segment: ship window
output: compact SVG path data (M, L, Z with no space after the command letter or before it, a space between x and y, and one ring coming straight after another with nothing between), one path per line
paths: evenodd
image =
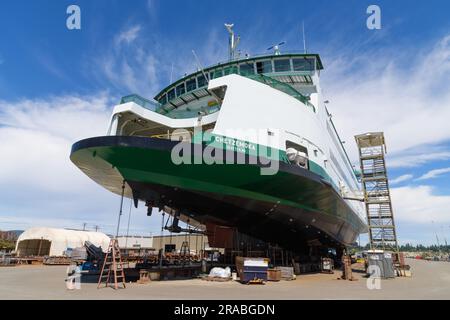
M224 68L224 75L235 74L239 73L237 71L237 66L235 65L233 66L229 66Z
M254 67L253 63L245 63L240 65L240 74L245 76L249 75L253 75L254 73Z
M197 76L198 88L200 88L206 86L207 82L205 76L201 75L198 78Z
M273 72L272 67L272 61L268 60L266 61L260 61L256 63L257 72L258 74L265 73L269 73Z
M297 59L293 59L292 58L294 71L314 71L315 69L314 67L315 59L311 58L299 58Z
M170 101L175 98L175 90L174 88L170 90L167 94L168 101Z
M167 96L165 94L159 99L159 103L162 105L166 104L167 100Z
M186 92L185 88L185 84L183 81L183 83L177 86L176 89L176 93L178 97L182 95Z
M282 72L289 71L291 70L290 65L290 60L288 59L281 59L277 60L274 60L275 73L276 72Z
M222 71L223 70L220 69L216 70L212 72L210 72L210 79L213 79L218 78L223 76Z
M196 79L194 78L195 79L191 79L186 82L186 91L188 92L192 91L196 89Z

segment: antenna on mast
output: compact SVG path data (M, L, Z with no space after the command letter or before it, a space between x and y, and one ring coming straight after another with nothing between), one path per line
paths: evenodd
M240 41L240 37L238 36L236 39L234 31L232 29L234 26L234 24L229 24L225 23L224 25L229 33L229 60L232 61L235 59L235 51Z
M303 41L304 51L305 55L307 53L306 46L306 41L305 32L304 21L302 21L302 27Z
M272 45L271 47L267 48L267 50L274 50L274 55L279 55L281 54L280 47L281 46L285 44L287 42L283 41L281 42L276 45Z

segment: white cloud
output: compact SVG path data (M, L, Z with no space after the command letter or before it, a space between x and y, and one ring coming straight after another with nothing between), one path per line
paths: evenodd
M105 134L109 117L110 102L104 93L96 97L78 97L68 96L51 98L47 100L21 100L14 103L0 101L0 136L2 137L0 165L0 179L2 186L13 185L19 188L35 188L57 192L63 190L70 186L67 190L83 192L87 181L80 175L76 174L76 169L68 159L72 143L83 138Z
M421 161L428 160L419 146L429 146L450 141L450 127L447 122L450 117L450 92L447 87L450 80L450 36L446 36L429 48L410 50L406 48L394 48L395 52L381 48L366 53L353 59L351 52L345 52L340 56L331 57L330 64L323 74L324 83L323 88L327 98L331 101L330 111L335 111L334 118L338 129L342 134L342 138L347 141L354 141L353 135L370 131L385 131L388 150L393 156L399 157L407 150L416 149ZM356 144L349 144L348 147L353 159L357 159ZM401 161L395 164L401 166L409 163ZM450 150L445 150L447 156Z
M450 159L450 152L446 151L436 152L427 153L427 151L421 148L416 148L415 154L398 154L392 157L389 157L388 162L389 167L397 168L398 167L417 167L432 161L444 161Z
M446 167L448 168L443 168L431 170L426 173L417 179L418 180L424 180L438 177L439 176L450 172L450 167Z
M145 38L140 37L141 25L136 25L120 31L110 43L107 48L102 49L106 54L94 58L91 62L92 66L90 70L97 79L103 82L105 79L119 91L123 94L137 93L147 98L151 98L160 87L159 79L156 66L160 64L155 55L156 50L154 44L150 45Z
M116 46L119 46L125 43L125 44L129 44L135 41L136 40L141 29L141 25L135 25L123 30L116 36L115 41Z
M402 182L407 181L413 178L413 175L411 174L404 174L406 175L402 175L394 179L390 180L391 185L392 184L396 184Z
M81 172L69 159L72 144L81 139L106 134L109 119L114 99L109 98L105 92L90 96L63 96L32 100L26 99L13 102L0 101L0 191L0 229L21 229L36 225L42 225L58 227L81 227L83 222L88 222L92 226L96 224L106 231L113 232L117 217L119 198L95 183ZM160 224L156 221L148 219L143 211L135 214L131 224L133 230L139 229L141 233L158 229L152 223ZM125 212L128 213L128 200ZM141 206L140 211L146 210Z
M65 96L56 96L45 99L24 99L14 102L0 101L0 124L11 128L34 131L45 132L55 137L73 140L105 132L110 111L115 100L110 98L106 92L102 92L95 95L84 97L71 95Z
M173 80L199 69L191 50L195 49L203 67L216 64L217 62L227 60L227 34L224 28L210 28L201 34L188 34L180 38L168 38L158 33L158 27L150 32L144 32L144 27L138 24L131 27L124 28L104 46L99 50L104 53L89 60L87 69L90 77L94 78L103 85L107 83L123 94L137 93L147 98L152 98L164 87L168 85L173 64ZM155 2L151 1L149 5L155 9Z
M429 223L433 221L437 223L450 223L450 195L438 195L434 194L432 186L422 185L420 186L408 186L391 189L394 214L396 220L406 223Z

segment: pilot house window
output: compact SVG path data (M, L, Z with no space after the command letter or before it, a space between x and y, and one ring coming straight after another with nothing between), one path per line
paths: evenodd
M202 75L197 78L198 86L200 88L206 86L207 83L205 82L207 82L205 76Z
M175 89L171 89L167 94L168 101L170 101L175 98Z
M229 66L224 68L224 75L235 74L237 74L237 66Z
M176 88L176 93L178 97L184 94L185 92L185 84L183 83L179 85Z
M222 71L223 70L220 69L216 70L212 72L210 72L210 79L214 79L217 78L222 77Z
M273 72L272 67L272 61L268 60L266 61L260 61L256 63L257 72L258 74L267 73L271 73Z
M162 105L166 104L167 102L167 97L168 96L164 95L159 99L159 103Z
M291 70L290 63L290 59L280 59L278 60L274 60L275 72L282 72L289 71Z
M192 91L196 89L196 79L194 78L195 79L188 80L186 83L186 88L187 92L188 92Z
M294 71L314 71L315 69L314 67L315 59L311 58L300 58L298 59L293 59L292 58Z
M240 74L245 76L249 75L253 75L254 73L254 67L253 63L245 63L240 65Z

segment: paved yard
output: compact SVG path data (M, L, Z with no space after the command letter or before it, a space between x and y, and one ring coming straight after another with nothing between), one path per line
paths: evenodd
M390 280L381 280L381 290L368 290L367 281L361 273L353 273L358 281L351 281L337 280L340 274L337 270L334 275L322 274L312 274L298 276L297 280L292 281L270 282L265 285L243 285L237 282L210 282L197 279L190 280L156 281L143 285L132 283L125 289L115 291L111 288L97 289L95 283L82 283L81 290L67 291L65 284L66 266L30 266L4 267L0 268L0 299L153 299L236 299L240 300L249 299L450 299L450 262L433 262L417 260L409 260L413 274L413 278L398 278Z

